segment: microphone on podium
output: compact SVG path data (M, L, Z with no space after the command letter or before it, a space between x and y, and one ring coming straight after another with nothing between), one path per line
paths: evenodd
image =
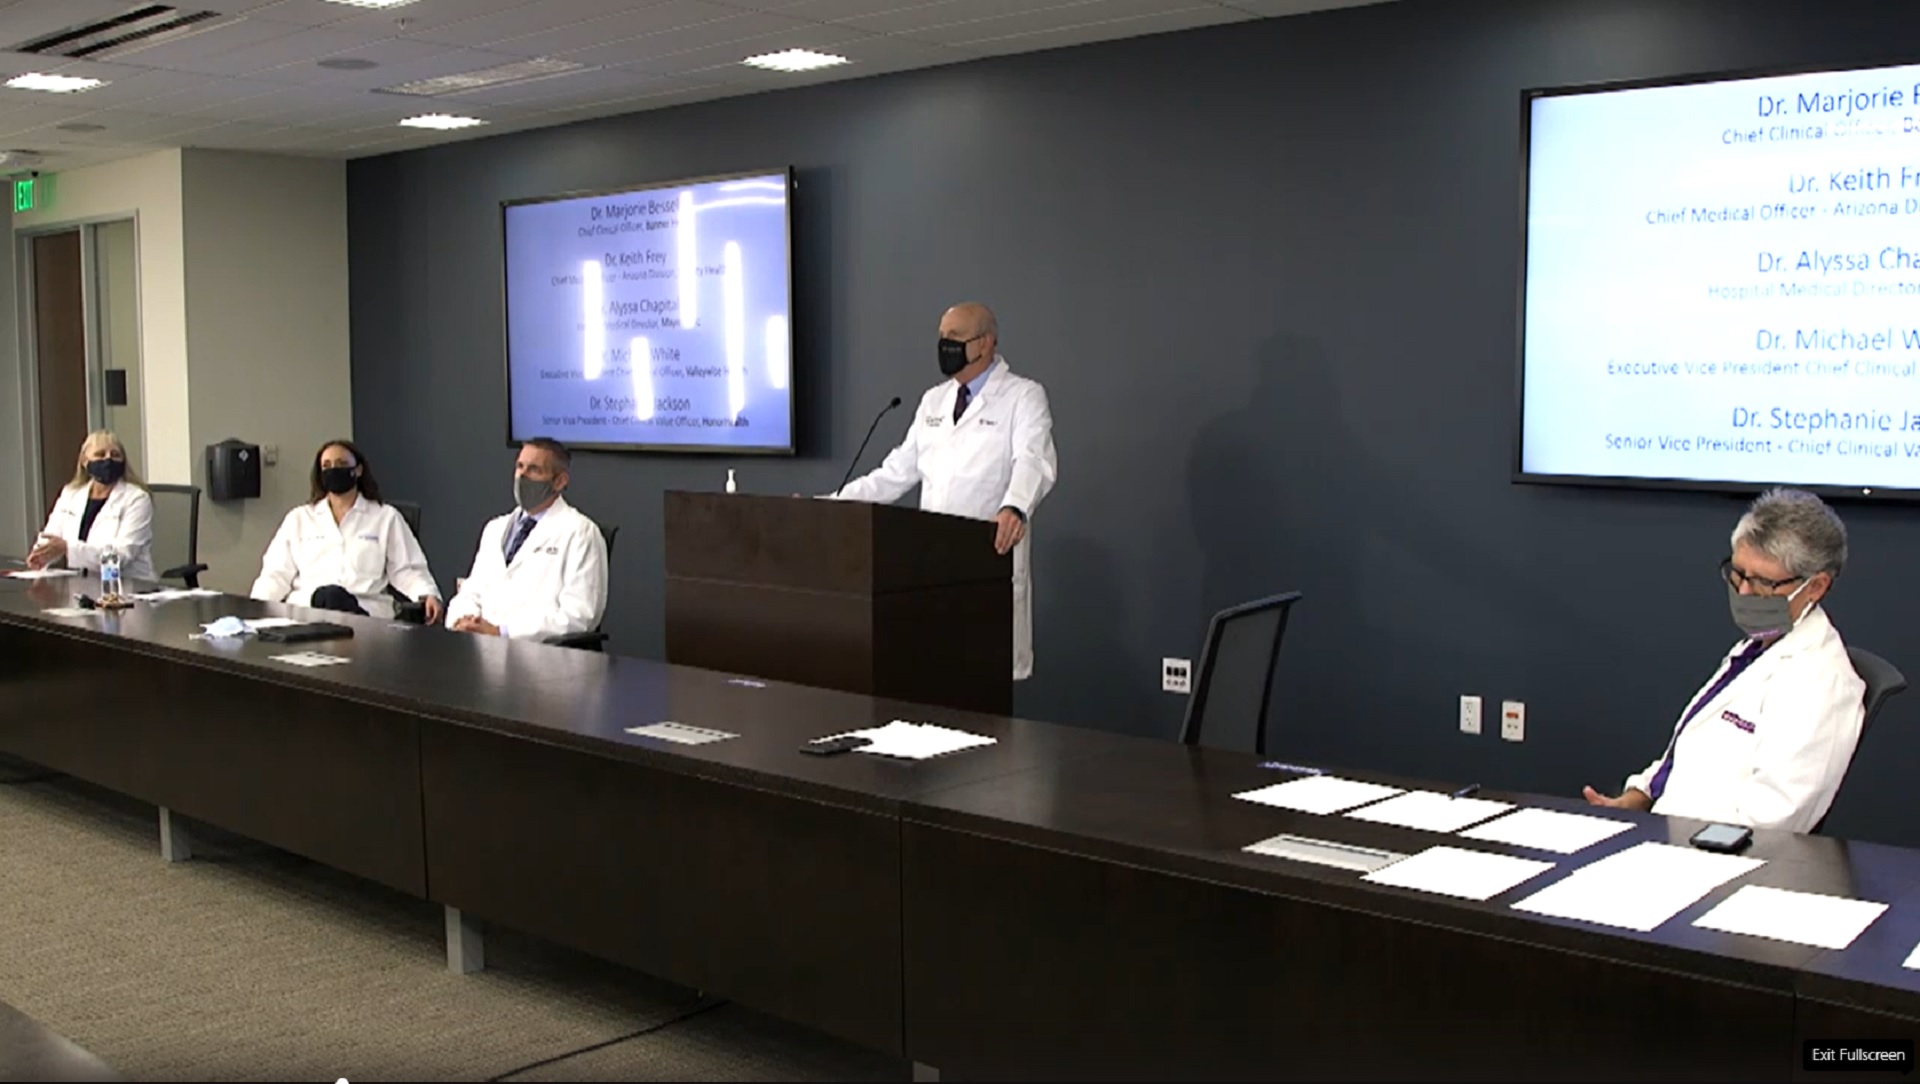
M895 396L875 417L866 436L849 465L840 487L835 490L836 494L848 484L866 447L870 441L881 419L892 410L900 406L902 402L901 397Z

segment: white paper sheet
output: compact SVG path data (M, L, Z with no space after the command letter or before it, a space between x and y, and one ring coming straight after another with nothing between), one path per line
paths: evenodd
M1553 868L1553 863L1438 845L1361 878L1369 882L1478 901L1487 900Z
M38 570L15 570L5 573L8 577L25 580L35 580L79 576L79 570L60 568L50 568Z
M1648 842L1600 859L1513 905L1518 910L1645 932L1652 931L1719 886L1764 865L1762 860L1703 851L1694 848Z
M274 656L274 661L302 667L319 667L349 663L351 658L314 652L299 652Z
M1471 798L1453 798L1446 794L1428 791L1411 791L1345 814L1355 819L1441 833L1452 833L1513 808L1511 803Z
M852 731L847 733L871 739L869 744L860 748L856 752L903 759L927 759L971 748L995 744L996 739L936 725L895 720L882 727Z
M65 618L72 618L98 616L102 611L95 609L90 609L78 607L63 607L61 608L51 608L40 611L41 615Z
M267 629L293 626L303 623L294 619L281 617L266 617L246 621L249 630Z
M178 589L166 588L135 594L133 597L139 600L151 602L161 602L187 598L219 596L220 592L209 589Z
M1835 950L1845 949L1889 907L1885 904L1842 897L1746 885L1695 921L1694 926Z
M1280 808L1321 815L1340 813L1358 806L1403 793L1399 788L1321 775L1297 779L1232 795L1238 799Z
M1631 829L1632 823L1609 818L1531 808L1527 808L1460 834L1463 839L1501 843L1564 854L1572 854Z
M683 745L700 745L738 737L735 733L690 726L672 721L663 721L654 724L626 728L626 732L638 736L649 737Z

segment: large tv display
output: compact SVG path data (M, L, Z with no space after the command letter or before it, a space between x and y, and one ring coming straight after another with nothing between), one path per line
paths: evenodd
M1525 197L1517 480L1728 489L1789 482L1829 493L1913 498L1920 487L1920 64L1526 92L1523 99Z
M583 449L786 454L794 453L791 297L790 169L778 169L601 192L504 202L503 206L509 442L547 435Z

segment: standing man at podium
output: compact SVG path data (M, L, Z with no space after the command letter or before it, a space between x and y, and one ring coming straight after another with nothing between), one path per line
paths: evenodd
M1028 520L1056 482L1057 466L1047 394L1039 382L1014 374L997 351L997 320L985 305L965 302L946 311L939 324L938 365L946 378L923 396L903 442L889 454L878 469L840 488L834 498L881 503L895 502L918 484L922 510L996 522L995 551L1013 554L1013 679L1029 678L1033 666Z

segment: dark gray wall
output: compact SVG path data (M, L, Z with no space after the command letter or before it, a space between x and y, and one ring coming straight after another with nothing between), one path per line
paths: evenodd
M1693 2L1406 2L1035 54L678 108L356 162L350 173L355 428L392 495L426 503L425 545L444 583L465 572L480 523L508 507L511 451L505 448L498 201L781 164L796 166L796 331L805 454L793 461L583 454L576 463L576 501L596 517L621 524L609 623L619 652L662 655L660 495L667 488L718 489L731 466L751 493L830 490L875 409L891 395L912 397L938 379L932 343L943 306L977 296L998 308L1009 363L1050 388L1063 480L1034 519L1038 672L1016 702L1026 716L1171 737L1183 702L1158 690L1160 657L1195 654L1207 614L1231 602L1290 588L1305 590L1283 658L1278 747L1291 756L1552 792L1607 788L1660 752L1677 713L1735 636L1714 571L1741 503L1721 496L1512 485L1519 91L1526 87L1783 65L1880 61L1920 38L1920 7L1905 0L1697 0ZM1920 515L1908 507L1847 507L1856 563L1830 607L1846 636L1920 672L1911 621ZM1888 709L1829 826L1849 834L1920 844L1903 790L1920 743L1918 694ZM1502 697L1529 703L1528 740L1504 744L1491 720ZM1488 698L1486 734L1456 732L1456 696ZM905 430L904 410L884 423L868 465Z

